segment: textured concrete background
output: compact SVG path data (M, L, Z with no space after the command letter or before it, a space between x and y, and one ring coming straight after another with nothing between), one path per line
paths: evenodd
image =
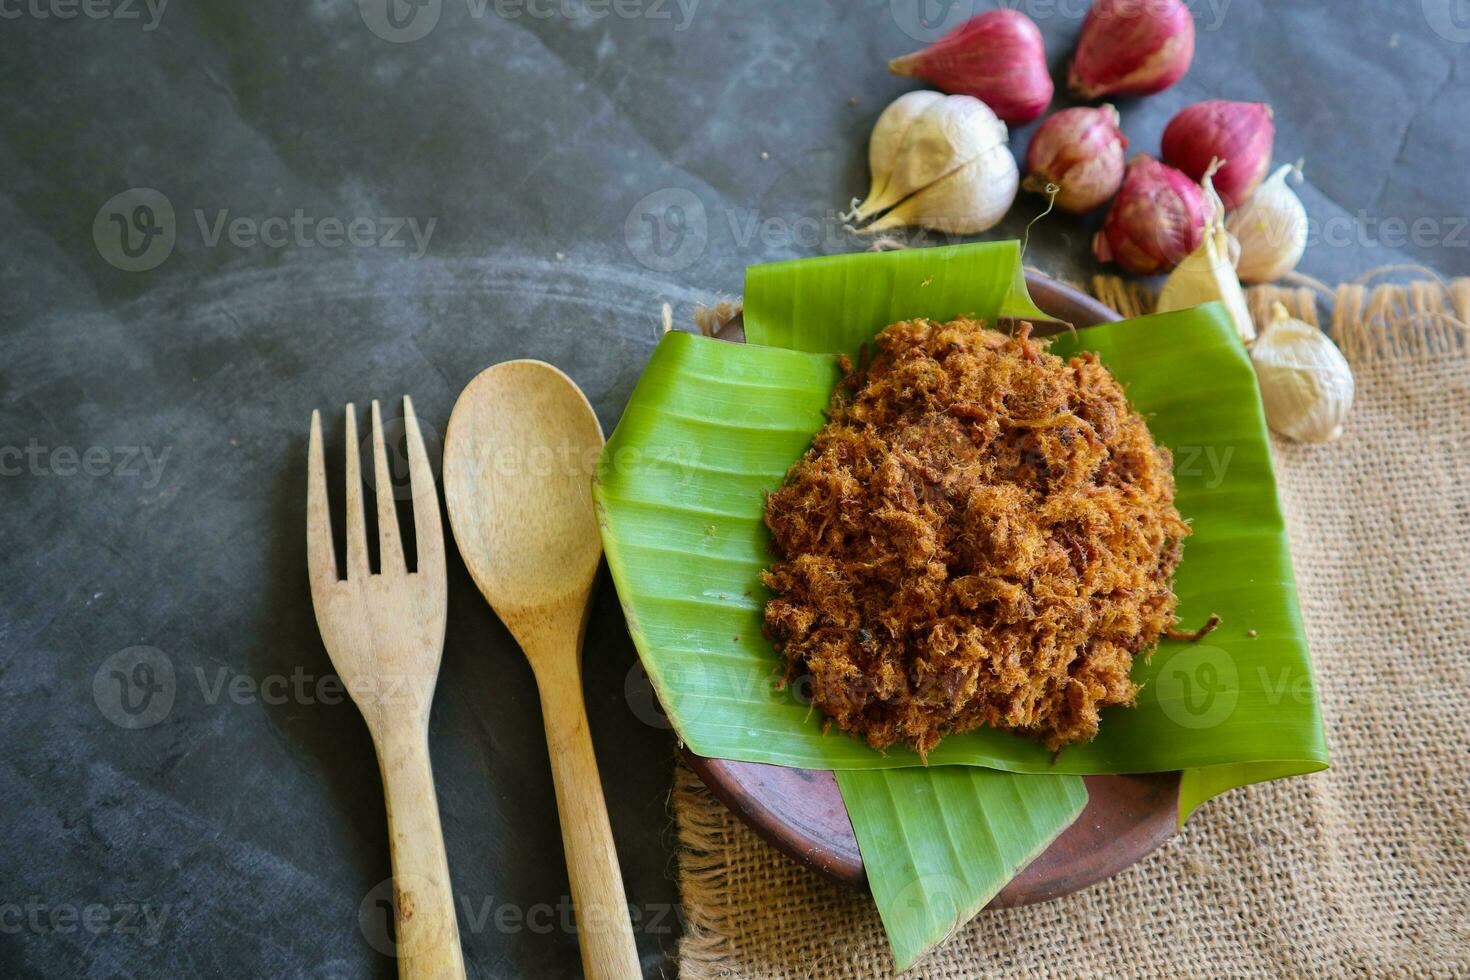
M661 301L684 323L694 302L739 291L747 264L861 247L835 215L866 188L865 138L879 110L913 83L887 75L883 65L971 11L969 2L717 3L713 0L394 0L294 1L3 0L0 4L0 256L0 575L0 691L6 735L0 770L0 971L5 976L391 976L381 901L389 867L380 783L365 726L334 688L308 600L302 547L306 428L311 408L323 408L340 453L342 404L411 393L425 422L441 430L457 392L480 368L504 358L538 356L570 371L611 430L657 337ZM1315 241L1301 269L1332 282L1385 262L1425 262L1444 274L1470 274L1470 111L1466 108L1470 13L1458 0L1373 3L1198 1L1199 51L1190 76L1156 99L1120 104L1134 151L1152 151L1176 109L1200 98L1268 99L1276 108L1278 159L1305 157ZM430 737L468 964L477 977L577 975L577 938L563 924L567 886L534 684L521 656L452 556L448 638ZM586 643L587 699L648 976L671 975L678 920L666 807L673 743L650 704L611 589L603 582ZM1070 278L1090 274L1089 222L1056 216L1033 230L1029 261ZM1079 0L1017 0L1041 25L1060 78L1085 5ZM1016 237L1041 202L1024 196L994 237Z

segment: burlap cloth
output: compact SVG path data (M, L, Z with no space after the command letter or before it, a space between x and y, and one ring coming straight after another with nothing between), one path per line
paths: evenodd
M1322 448L1275 441L1273 449L1334 766L1326 773L1236 790L1205 805L1177 838L1109 882L1044 905L983 913L917 964L908 976L956 978L987 976L1470 976L1470 512L1470 307L1470 280L1373 289L1352 285L1334 290L1332 331L1355 369L1358 398L1342 441ZM681 766L673 795L686 932L679 949L682 978L862 978L892 974L892 959L870 898L825 880L757 839ZM1316 317L1312 289L1252 291L1255 311L1280 297L1300 316ZM1148 294L1103 279L1093 291L1131 315L1148 307Z

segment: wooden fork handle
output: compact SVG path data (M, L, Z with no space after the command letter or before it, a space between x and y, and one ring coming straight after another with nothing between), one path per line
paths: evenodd
M428 748L426 726L411 717L379 731L375 739L385 791L394 882L394 903L399 976L405 980L462 980L466 976Z
M620 870L582 696L580 669L566 668L564 676L555 671L538 671L538 682L578 930L584 974L590 980L634 980L642 976Z

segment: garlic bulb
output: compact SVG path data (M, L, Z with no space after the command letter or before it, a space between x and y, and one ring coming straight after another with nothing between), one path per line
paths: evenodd
M880 115L871 133L868 152L871 180L869 193L863 203L856 208L855 216L860 217L874 213L878 208L874 205L888 184L898 149L915 118L933 103L944 98L941 93L928 90L918 90L896 98Z
M1017 164L1006 146L1002 144L987 150L970 162L907 198L863 230L866 234L907 226L919 226L946 233L960 235L977 234L992 228L1003 218L1017 196L1020 179Z
M1212 301L1223 302L1243 342L1250 343L1256 336L1254 325L1237 274L1234 262L1235 243L1225 228L1222 218L1223 211L1211 182L1211 175L1207 172L1203 184L1204 197L1214 207L1200 245L1178 264L1166 280L1160 292L1156 308L1158 312L1181 310Z
M883 133L879 150L890 154L885 161L870 148L870 157L879 157L873 172L888 174L883 186L857 209L857 217L872 217L934 186L933 193L898 215L889 216L864 231L922 223L914 217L940 218L938 207L959 202L964 213L945 216L943 230L967 234L983 231L996 224L1013 199L1019 184L1018 168L1007 147L1008 133L1005 125L984 102L968 95L939 96L920 109L894 144L893 131ZM994 200L1005 197L1005 206L994 216ZM952 175L963 174L944 187L934 187ZM975 180L994 186L990 189L970 186Z
M1344 420L1351 407L1354 395L1354 379L1348 362L1333 342L1317 327L1291 317L1280 302L1273 304L1271 320L1251 351L1268 423L1272 430L1296 440L1317 443L1334 441L1342 435Z
M1279 169L1261 185L1244 205L1229 217L1227 227L1240 244L1240 258L1237 269L1240 279L1251 283L1270 282L1280 279L1295 268L1305 250L1308 233L1307 213L1301 200L1286 184L1286 176L1296 168L1289 165Z

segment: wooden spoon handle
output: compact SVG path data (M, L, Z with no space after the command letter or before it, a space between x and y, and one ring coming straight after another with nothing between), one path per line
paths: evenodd
M411 718L386 728L375 738L385 791L394 880L396 940L400 979L407 980L462 980L466 976L427 742L427 727Z
M575 906L584 974L590 980L634 980L642 975L632 931L621 874L582 697L580 670L575 665L567 670L538 671L538 681L573 900Z

